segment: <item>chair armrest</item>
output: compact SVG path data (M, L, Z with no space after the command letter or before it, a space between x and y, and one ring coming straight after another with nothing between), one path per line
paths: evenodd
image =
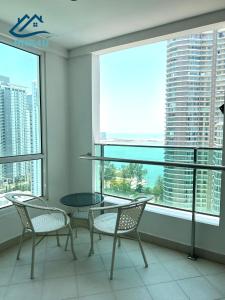
M23 196L30 197L32 201L32 199L39 199L44 201L44 200L37 196L32 195L28 194L23 194L11 193L13 194L9 194L5 195L6 199L10 201L13 201L24 206L28 208L36 209L48 212L48 213L52 212L59 213L63 214L64 218L64 222L66 226L67 222L67 215L65 211L61 209L54 207L49 207L32 204L26 202L22 202L18 200L14 199L14 197L21 197Z
M89 211L94 211L92 212L96 211L109 210L113 209L117 209L119 207L124 206L124 204L122 205L116 205L110 206L98 207L90 208Z
M94 221L94 213L98 211L103 211L108 210L117 209L121 207L123 207L130 206L133 202L134 206L136 203L139 203L139 199L144 199L140 202L144 201L143 202L147 201L146 202L154 198L153 196L149 197L145 196L140 196L136 198L132 201L129 201L129 203L124 205L125 204L117 205L108 206L100 207L94 207L89 209L89 215L88 215L90 227L93 227Z
M153 197L155 196L138 196L140 197L137 197L132 201L135 202L139 200L142 199L144 200L144 199L149 201L155 198Z
M155 197L151 196L150 197L144 196L140 196L136 198L132 201L129 201L129 203L125 204L116 205L103 207L98 207L90 208L90 211L101 211L115 209L122 207L124 207L128 206L133 203L135 204L137 202L141 199L143 199L143 201L149 201L153 199Z
M67 222L67 215L65 211L61 209L53 207L49 207L36 205L26 203L25 206L29 208L42 210L47 212L50 213L50 212L59 213L63 214L64 218L64 223L66 226Z
M49 206L46 200L41 197L37 196L35 196L35 199L39 200L43 203L45 207L49 207Z
M11 197L27 197L31 198L28 200L36 200L34 199L40 200L47 208L48 206L48 205L46 201L46 199L45 201L42 197L38 196L35 196L31 194L19 193L15 193L11 192L13 193L9 193L5 195L5 199L6 198L10 201L11 201Z

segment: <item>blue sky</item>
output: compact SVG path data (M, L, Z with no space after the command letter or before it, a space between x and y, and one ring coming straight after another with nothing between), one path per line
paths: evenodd
M32 91L31 90L31 85L33 80L37 80L38 76L38 56L18 49L4 44L0 42L0 75L10 77L10 81L11 83L28 87L28 92Z
M101 116L100 125L101 131L117 133L159 133L164 131L165 109L166 68L166 41L137 47L102 55L100 59L100 86Z
M100 58L100 92L101 110L100 127L102 131L117 133L131 133L136 134L140 133L147 134L159 133L164 131L165 107L166 69L166 41L137 47L102 55ZM31 92L31 84L33 80L37 80L38 74L38 56L15 48L4 44L0 43L0 75L11 77L9 82L28 87L28 92Z

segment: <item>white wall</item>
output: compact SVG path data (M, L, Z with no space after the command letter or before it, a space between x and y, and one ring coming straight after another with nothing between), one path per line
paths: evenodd
M70 193L77 192L87 192L92 190L92 167L91 163L84 160L79 159L79 156L88 152L92 153L92 59L91 54L88 55L80 56L69 60L69 94L70 112L69 116L70 120L70 176L69 175L70 183Z
M68 193L69 186L68 173L70 163L69 152L69 116L68 93L68 61L67 59L51 53L46 53L46 108L47 130L47 152L48 160L47 158L48 181L48 192L49 200L58 203L60 197Z

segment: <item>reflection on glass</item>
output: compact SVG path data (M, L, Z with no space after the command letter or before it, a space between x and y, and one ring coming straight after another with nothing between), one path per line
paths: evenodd
M31 161L27 161L14 163L1 164L0 167L0 207L10 204L4 197L4 193L15 191L17 192L30 193L39 196L42 194L41 166L41 160L35 160Z
M130 163L111 162L107 161L104 164L104 193L110 195L132 199L140 194L153 195L154 199L150 202L156 204L190 211L192 209L193 195L193 169L189 168L168 167L153 165L145 165ZM171 149L137 147L122 146L104 146L105 156L116 158L124 158L145 160L173 162L193 163L194 156L193 149ZM197 170L196 173L196 211L215 215L219 215L220 209L221 177L221 171ZM222 159L222 150L197 150L197 163L202 164L221 165ZM96 177L98 181L100 177L100 171L99 164L95 164L98 166L96 170ZM141 148L144 148L142 153Z
M0 151L0 157L41 153L40 106L39 77L39 56L21 50L4 44L0 43L0 64L1 68L0 73Z
M163 186L163 180L162 176L163 172L163 167L156 166L154 169L158 172L151 173L149 167L140 164L105 162L104 167L104 193L112 195L132 199L136 197L141 194L154 195L153 203L158 203L162 200Z

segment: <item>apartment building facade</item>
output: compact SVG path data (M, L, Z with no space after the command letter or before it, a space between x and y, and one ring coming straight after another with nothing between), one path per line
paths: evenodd
M28 88L17 85L10 82L10 78L4 76L0 76L0 156L4 157L11 156L25 155L33 153L40 153L40 109L39 98L37 90L37 82L32 82L32 94L28 94ZM36 194L40 193L41 185L41 177L40 170L41 166L39 160L35 160L30 162L23 162L0 164L0 180L1 188L9 189L16 186L16 182L22 181L30 187L30 190Z
M223 116L218 107L224 102L225 80L225 30L216 30L199 34L193 34L183 37L169 40L167 46L167 74L166 97L166 118L165 145L185 147L184 149L167 149L165 152L165 161L193 162L194 158L193 150L186 147L222 147L223 121ZM176 206L187 209L191 209L192 201L193 177L193 170L189 169L177 169L167 167L164 171L164 202L170 206ZM197 170L197 185L196 192L197 210L204 212L208 212L219 213L221 173L213 171ZM210 164L221 164L222 151L215 151L203 149L197 150L197 163Z

